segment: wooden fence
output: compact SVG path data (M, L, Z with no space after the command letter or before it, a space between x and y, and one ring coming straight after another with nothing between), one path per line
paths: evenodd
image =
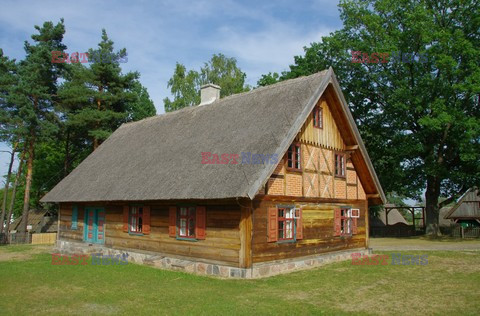
M460 226L456 226L452 231L452 235L453 237L466 238L479 238L480 236L480 227L469 227L465 228Z
M31 239L32 244L53 244L56 242L57 234L58 233L34 233L36 234L32 234Z

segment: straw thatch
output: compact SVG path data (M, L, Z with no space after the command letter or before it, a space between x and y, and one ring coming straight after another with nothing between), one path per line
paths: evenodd
M334 77L332 69L309 76L291 80L221 99L209 105L190 107L174 112L123 125L118 129L95 151L43 198L42 202L124 201L183 199L216 199L238 197L254 197L275 168L275 164L242 164L240 159L239 164L202 164L202 152L211 152L217 154L239 154L245 152L282 157L326 88ZM362 175L375 180L382 198L383 193L372 167L370 175ZM364 158L371 164L365 151Z

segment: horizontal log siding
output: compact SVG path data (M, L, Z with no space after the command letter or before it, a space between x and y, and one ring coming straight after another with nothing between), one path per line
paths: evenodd
M293 202L292 200L282 199L275 201L258 199L254 201L253 226L253 262L256 263L274 260L278 260L311 255L333 251L366 247L366 240L365 219L367 202L360 200L352 200L347 204L331 203L323 203L319 204L308 202ZM303 209L303 239L295 242L275 242L271 243L267 242L267 211L269 207L274 207L279 204L290 204ZM334 237L334 209L347 205L361 210L360 218L357 220L358 234L348 237Z
M105 246L123 249L137 249L187 257L198 258L226 263L237 266L239 262L240 240L239 226L240 222L240 206L232 204L226 204L206 205L206 240L190 241L178 240L168 236L169 207L171 204L144 203L151 206L151 231L149 235L138 236L123 232L123 204L114 204L96 203L91 205L104 207L106 211ZM78 219L78 230L70 230L71 224L72 204L62 203L60 207L60 238L66 240L83 241L84 205L79 204Z

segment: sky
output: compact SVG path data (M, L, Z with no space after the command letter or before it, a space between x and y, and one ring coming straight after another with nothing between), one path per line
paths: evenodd
M336 0L287 1L279 0L234 1L230 0L202 0L186 1L182 0L150 1L39 1L3 0L0 12L0 46L6 56L20 60L25 57L24 44L35 32L34 25L41 25L46 21L58 22L63 17L66 27L64 42L67 46L67 53L84 52L97 46L101 39L101 30L105 28L116 49L127 48L128 61L122 64L123 72L139 71L141 83L147 88L159 115L164 113L163 99L170 96L167 83L173 72L176 62L182 63L189 69L198 69L215 54L221 53L237 59L238 65L247 76L247 83L254 86L263 73L286 71L296 55L301 55L304 47L342 26ZM3 151L9 148L0 143L0 174L5 174L8 166L8 156Z

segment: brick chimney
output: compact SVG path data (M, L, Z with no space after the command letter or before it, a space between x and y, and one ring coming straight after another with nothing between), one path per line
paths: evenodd
M217 85L210 83L202 86L201 87L201 103L198 105L206 105L214 102L219 99L220 99L220 93L221 87Z

